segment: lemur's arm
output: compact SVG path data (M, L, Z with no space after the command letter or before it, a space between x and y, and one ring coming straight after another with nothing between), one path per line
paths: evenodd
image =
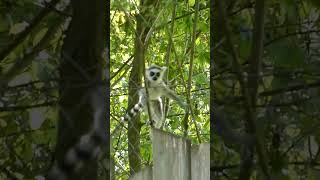
M181 108L186 109L188 108L188 106L175 92L170 89L165 85L164 87L163 85L164 96L165 96L171 99L176 101L180 106Z

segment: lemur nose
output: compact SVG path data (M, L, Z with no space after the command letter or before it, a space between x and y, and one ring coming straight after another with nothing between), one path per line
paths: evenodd
M156 81L157 79L157 77L153 77L153 80Z

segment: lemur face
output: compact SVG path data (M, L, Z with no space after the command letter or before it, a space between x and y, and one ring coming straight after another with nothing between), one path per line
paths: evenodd
M148 80L149 81L154 83L158 83L162 82L164 71L165 73L166 67L161 67L156 65L152 65L150 66L146 69L146 76Z

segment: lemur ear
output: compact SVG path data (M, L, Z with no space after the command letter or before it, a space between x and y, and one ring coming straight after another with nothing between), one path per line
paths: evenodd
M167 71L167 67L163 66L165 67L162 67L163 72Z

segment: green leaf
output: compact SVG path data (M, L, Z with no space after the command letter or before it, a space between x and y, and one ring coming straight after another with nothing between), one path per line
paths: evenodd
M0 128L3 128L7 126L7 122L3 119L0 119Z
M289 21L290 21L294 22L298 16L297 15L295 0L282 0L281 2L280 0L281 9L283 13L283 17L286 17L287 16Z
M32 143L31 143L27 142L29 143L24 143L22 154L24 158L26 161L30 161L32 159L33 155Z
M279 89L284 87L288 87L287 86L288 79L286 78L274 77L272 80L271 85L273 90L274 89Z
M309 180L319 180L320 178L320 172L319 171L314 169L308 168L307 177L305 177Z
M55 129L46 129L45 131L41 131L39 130L34 132L31 136L32 136L32 140L33 140L32 142L36 144L47 144L49 142L55 142L56 138L56 134Z
M41 60L36 61L33 61L32 64L32 76L34 79L47 80L51 78L55 68L53 65L49 64L49 62L45 60Z
M271 175L271 179L276 180L290 180L289 176L287 175L282 174L280 173L276 173L272 172Z
M320 8L320 1L318 0L308 0L310 3L318 8Z
M195 0L190 0L188 1L189 5L190 6L194 6L195 4Z
M4 16L0 15L0 32L4 32L8 30L9 26L8 22L7 21Z
M267 49L268 56L272 59L271 60L275 66L281 67L292 68L300 68L304 66L305 65L304 60L304 53L302 49L296 44L285 40L281 41L276 42L269 47Z
M240 51L240 57L245 58L249 57L251 49L251 44L249 40L245 39L240 39L239 49Z
M49 28L42 28L35 36L33 40L33 46L37 45L42 38L43 38L46 33L48 29Z
M208 79L204 73L203 73L196 75L194 78L194 79L197 85L202 85L208 83Z
M27 26L29 25L28 23L24 21L24 22L14 24L10 29L9 34L13 34L14 35L18 34L23 31L24 31Z

